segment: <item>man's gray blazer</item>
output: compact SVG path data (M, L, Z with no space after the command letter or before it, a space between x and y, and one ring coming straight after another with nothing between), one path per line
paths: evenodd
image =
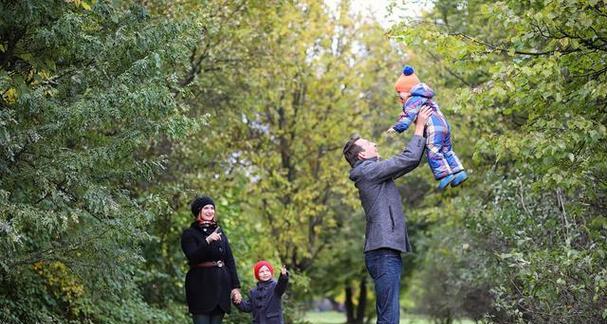
M359 191L360 198L366 217L365 244L364 248L365 252L381 248L389 248L403 252L411 251L400 194L394 182L395 179L409 172L418 166L425 147L425 138L420 136L414 136L403 152L387 160L382 160L375 158L357 161L350 172L350 178L355 184Z

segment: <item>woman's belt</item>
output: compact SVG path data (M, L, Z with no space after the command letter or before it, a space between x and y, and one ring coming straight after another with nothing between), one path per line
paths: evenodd
M218 267L220 268L224 266L225 265L223 261L219 260L220 261L209 261L191 265L191 268L207 268Z

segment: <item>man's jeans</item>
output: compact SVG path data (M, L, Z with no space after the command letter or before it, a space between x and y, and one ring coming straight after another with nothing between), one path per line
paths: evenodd
M398 324L400 319L400 307L399 303L400 291L400 280L402 269L402 260L400 251L384 248L373 250L365 253L365 262L368 272L374 281L376 298L377 324Z

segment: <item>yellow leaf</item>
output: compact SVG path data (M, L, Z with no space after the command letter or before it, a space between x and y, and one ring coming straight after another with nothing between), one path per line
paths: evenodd
M7 90L3 96L5 100L8 104L14 104L16 101L18 97L18 93L16 89L15 88L11 88Z

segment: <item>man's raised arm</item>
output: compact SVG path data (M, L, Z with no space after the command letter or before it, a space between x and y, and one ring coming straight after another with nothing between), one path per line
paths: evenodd
M367 169L367 177L379 180L384 180L390 178L397 178L409 172L418 166L425 146L425 139L423 136L424 129L426 122L432 113L431 108L424 106L420 111L417 118L415 132L413 137L403 152L389 159L375 163Z

